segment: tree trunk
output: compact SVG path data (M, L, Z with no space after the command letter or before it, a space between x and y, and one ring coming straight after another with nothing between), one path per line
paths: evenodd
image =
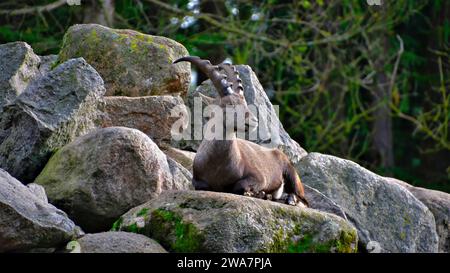
M220 16L226 16L226 12L227 10L225 4L223 0L200 0L200 12L203 13L212 14ZM207 54L207 58L212 62L210 63L216 64L220 63L224 61L226 57L226 53L224 48L220 45L212 45L208 44L206 45L199 45L198 48ZM200 20L200 32L207 30L207 29L211 29L211 25L208 23ZM199 84L203 81L209 79L200 71L198 71L197 83Z
M379 40L382 54L378 54L375 64L375 68L377 73L377 84L374 91L374 104L378 107L374 114L373 135L372 133L374 147L380 158L380 164L390 175L390 170L394 165L394 158L392 124L392 117L390 107L390 103L392 95L391 92L391 88L389 78L385 71L386 67L386 59L388 58L389 50L389 41L387 36L385 33L381 33Z
M83 23L93 23L111 27L113 26L114 14L114 0L89 0L85 5L84 10L84 14Z

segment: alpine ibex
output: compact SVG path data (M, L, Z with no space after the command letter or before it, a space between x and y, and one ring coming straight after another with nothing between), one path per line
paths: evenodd
M192 63L205 74L212 82L219 95L216 99L200 94L205 104L217 104L223 112L225 137L220 139L203 139L197 151L193 165L193 184L196 190L207 190L221 192L226 192L244 195L277 200L283 199L286 203L292 205L302 204L309 206L305 198L303 186L296 171L285 154L277 149L269 149L249 141L237 138L235 132L242 131L242 127L236 126L235 115L227 115L228 108L244 110L245 131L254 130L258 121L248 108L244 95L244 89L239 74L234 66L229 64L212 65L208 60L203 60L198 57L188 56L175 60L173 64L184 61Z

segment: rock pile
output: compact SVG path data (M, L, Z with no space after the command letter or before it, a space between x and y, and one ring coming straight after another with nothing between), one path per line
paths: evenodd
M189 93L190 64L172 65L173 60L189 54L182 45L168 38L146 35L130 30L116 30L97 25L75 25L67 31L59 55L39 56L24 41L0 45L0 252L79 252L94 253L155 252L355 252L359 251L404 252L450 252L450 194L413 187L401 181L379 176L350 161L331 156L307 152L289 136L276 116L275 110L250 66L236 66L242 78L247 102L256 106L256 111L270 113L261 122L260 133L254 143L281 148L295 165L305 186L306 198L310 201L311 208L294 207L270 201L224 193L194 191L191 183L193 161L199 140L175 141L172 137L174 123L189 124L189 111L199 93L216 96L208 80ZM267 143L267 135L271 128L279 128L272 136L273 142Z

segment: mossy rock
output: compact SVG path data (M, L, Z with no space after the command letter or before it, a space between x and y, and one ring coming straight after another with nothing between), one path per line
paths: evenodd
M51 203L62 209L78 224L87 232L98 232L108 230L117 218L130 209L155 197L163 190L191 189L191 181L186 177L181 177L180 173L189 173L173 164L149 137L139 130L123 127L110 127L96 130L78 138L61 148L51 157L43 170L35 180L36 183L44 187Z
M156 198L142 205L131 210L121 217L115 225L115 229L143 234L158 241L163 247L171 252L220 252L224 253L233 252L247 253L252 252L277 253L302 252L355 252L357 245L357 233L355 228L345 220L335 215L310 209L295 207L264 200L224 193L196 191L174 191L163 193Z
M178 58L188 55L188 51L180 44L170 39L163 37L147 35L131 30L111 29L97 24L80 24L70 27L64 37L58 62L61 63L68 59L76 57L82 57L98 71L104 80L107 91L106 95L139 96L169 94L178 93L185 94L188 90L190 79L190 65L185 63L175 65L171 63Z
M360 250L375 251L371 246L377 244L377 251L391 253L437 252L439 239L436 232L436 221L431 211L407 189L358 165L354 162L333 156L316 153L310 153L295 166L301 176L302 182L308 186L316 189L341 208L358 231Z

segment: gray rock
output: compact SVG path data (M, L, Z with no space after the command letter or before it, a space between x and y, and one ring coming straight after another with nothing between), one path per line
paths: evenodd
M41 75L44 75L48 73L56 66L58 58L58 55L48 55L44 56L39 56L40 58L39 71Z
M250 107L254 106L257 110L259 114L254 113L259 119L258 135L256 139L250 140L261 145L271 148L279 148L285 153L294 164L298 162L303 157L308 153L296 142L292 139L284 129L282 124L278 118L276 111L265 92L256 75L252 70L250 66L244 65L237 65L236 67L240 74L240 78L243 80L244 92L247 103ZM204 82L193 92L189 92L186 103L192 113L194 106L194 98L199 96L198 92L211 97L217 97L218 95L213 86L210 80ZM206 120L198 121L194 121L194 115L191 115L192 140L187 140L174 142L174 146L183 149L196 151L200 144L201 138L194 136L194 123L206 125Z
M405 187L418 199L428 207L433 214L436 222L436 230L439 237L439 252L450 253L450 194L443 192L432 190L427 189L419 187L415 187L404 182L393 178L385 178L389 181L400 185Z
M44 186L50 202L67 212L70 217L86 231L95 232L109 230L113 222L126 211L155 197L166 189L188 189L192 187L190 181L178 174L168 162L167 158L150 138L138 130L122 127L112 127L99 129L76 139L60 149L52 156L42 172L36 179L35 183Z
M187 92L190 80L190 65L186 63L174 66L172 62L181 57L188 55L188 51L180 44L170 39L163 37L147 35L131 30L111 29L97 24L83 24L70 27L64 37L63 44L59 56L59 62L63 62L71 58L82 57L98 71L105 81L108 96L114 95L125 96L144 96L179 93L183 94Z
M382 252L438 252L438 239L433 215L427 207L403 187L390 183L386 179L371 172L350 161L331 156L314 153L310 153L297 164L297 169L301 175L302 182L318 190L339 205L344 211L348 218L358 230L358 236L364 248L368 245L379 244Z
M99 123L100 127L105 127L120 126L138 129L148 135L153 141L159 145L163 142L170 143L172 138L171 130L175 122L186 123L185 119L188 117L187 110L182 99L178 96L148 96L144 97L105 97L104 103L100 107L101 116ZM172 111L176 111L177 115L172 115Z
M192 174L193 170L193 161L195 157L196 153L194 152L182 150L172 147L168 145L161 145L160 148L166 155L174 160L180 164Z
M8 174L5 170L0 169L0 252L19 251L27 251L36 248L50 248L58 246L67 242L74 238L79 234L75 225L67 216L64 212L45 202L34 194L31 190Z
M185 189L193 189L192 178L193 177L191 172L190 172L179 163L173 159L169 157L166 156L170 172L173 179L171 184L168 180L168 182L162 184L162 190Z
M167 251L155 241L143 235L125 232L102 232L104 233L88 234L77 240L79 247L79 253L167 253Z
M35 194L35 196L42 200L43 202L48 203L48 199L46 194L45 189L44 187L35 183L31 183L26 185L29 190Z
M0 111L1 113L3 106L12 102L23 92L29 83L31 81L35 78L40 75L38 67L41 59L36 55L34 53L31 47L26 42L11 42L13 43L1 44L0 47Z
M307 199L310 208L330 213L334 214L343 218L346 220L348 220L343 209L337 204L326 196L317 190L307 185L303 185L306 199Z
M69 142L78 136L86 133L95 128L94 120L96 119L97 105L105 91L103 81L97 72L81 58L68 60L47 74L33 81L13 103L5 107L0 122L0 167L4 169L23 182L32 182L42 169L52 152Z
M355 228L345 220L332 214L320 212L316 210L285 205L265 200L224 193L200 191L166 191L156 198L129 211L118 220L115 225L121 230L138 232L155 239L171 252L220 252L224 253L235 252L243 253L254 252L355 252L357 243L357 234Z

